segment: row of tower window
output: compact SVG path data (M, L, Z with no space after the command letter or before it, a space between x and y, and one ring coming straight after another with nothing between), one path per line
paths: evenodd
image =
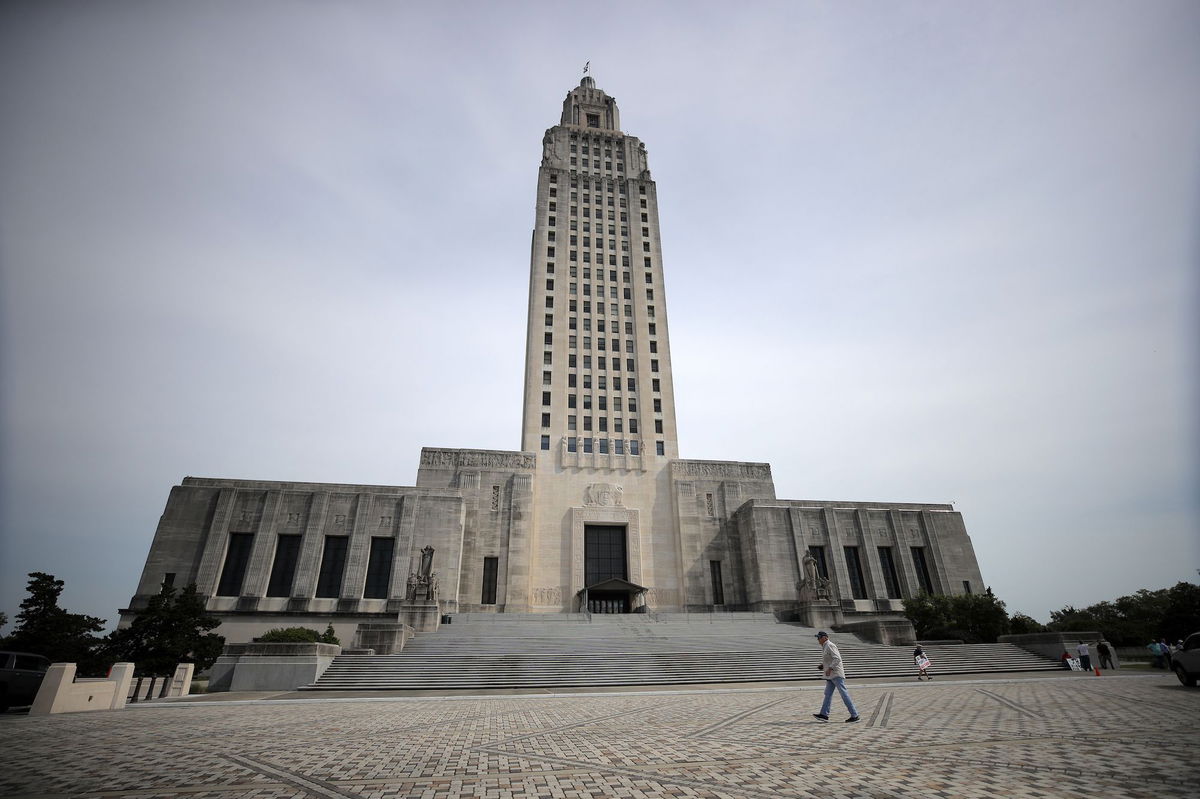
M605 250L604 241L600 234L596 236L594 247L592 237L584 235L582 239L582 247L599 250ZM569 247L579 247L579 236L573 233L569 237ZM547 242L557 243L556 231L550 230L547 235ZM616 251L617 247L617 239L608 239L607 249ZM629 252L629 241L622 237L620 249L624 252ZM650 252L650 242L643 240L643 252ZM628 236L627 232L622 227L622 236ZM648 236L648 230L643 227L644 235ZM612 230L609 235L613 235Z
M638 439L618 439L583 437L566 437L567 451L572 453L597 454L632 455L636 456L641 454L641 446ZM550 450L550 435L541 435L540 447L543 450ZM656 454L660 456L665 455L665 442L656 440L655 445Z
M864 572L862 557L858 546L844 546L843 550L850 586L851 595L856 599L868 599L867 584ZM898 599L902 598L897 566L893 547L877 547L878 560L884 584L883 588L888 598ZM929 594L934 593L931 571L924 547L910 547L910 553L916 575L919 590ZM829 580L829 568L825 546L813 545L808 548L815 560L818 576ZM964 581L964 589L967 594L972 593L969 581Z

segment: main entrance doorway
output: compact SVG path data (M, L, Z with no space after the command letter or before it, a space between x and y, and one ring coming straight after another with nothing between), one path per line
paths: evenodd
M622 525L588 525L584 529L585 559L585 586L597 586L599 590L587 591L587 611L593 613L630 613L632 609L628 591L599 589L599 585L612 580L628 580L627 564L626 527Z

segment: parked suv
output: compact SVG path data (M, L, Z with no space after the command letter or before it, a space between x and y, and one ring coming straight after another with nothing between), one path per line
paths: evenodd
M1200 676L1200 632L1189 635L1185 641L1182 649L1172 653L1172 666L1180 682L1186 686L1197 686L1197 680Z
M6 712L10 707L28 705L32 704L50 663L48 659L39 655L21 652L0 651L0 712Z

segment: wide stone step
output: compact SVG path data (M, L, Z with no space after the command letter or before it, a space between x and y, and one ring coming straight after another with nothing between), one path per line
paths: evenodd
M387 656L339 656L310 690L349 690L535 688L796 680L819 680L820 649L813 645L800 649L771 649L730 652L697 651L594 653L539 652L532 650L502 653L418 654L410 652ZM934 675L1010 671L1057 670L1059 664L1008 644L927 647ZM840 645L849 677L913 677L915 673L909 647L886 647L847 643Z

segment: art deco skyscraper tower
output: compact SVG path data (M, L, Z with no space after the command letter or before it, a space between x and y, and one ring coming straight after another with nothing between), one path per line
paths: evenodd
M595 468L644 468L638 461L678 458L678 450L656 191L643 142L622 132L617 104L589 76L565 98L560 124L546 131L538 179L536 217L532 245L522 451L561 453L561 464Z

